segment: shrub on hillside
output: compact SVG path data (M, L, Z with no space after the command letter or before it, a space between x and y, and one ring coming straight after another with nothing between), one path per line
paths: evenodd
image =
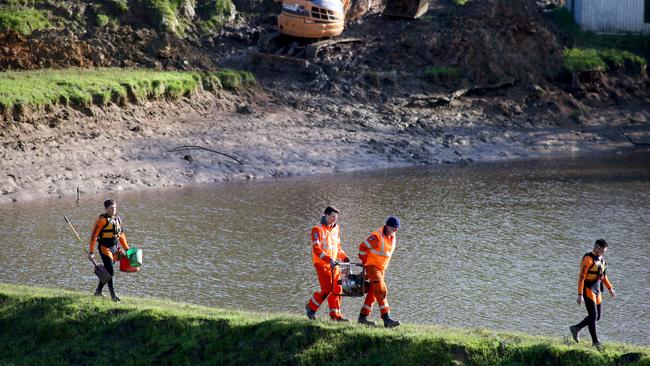
M570 49L566 49L563 53L564 60L563 61L563 65L566 70L570 72L593 71L605 71L608 67L599 55L597 50L593 49L588 49L572 48Z
M44 29L51 26L44 12L31 8L11 8L4 8L0 10L0 31L13 30L22 34L27 35L38 29Z

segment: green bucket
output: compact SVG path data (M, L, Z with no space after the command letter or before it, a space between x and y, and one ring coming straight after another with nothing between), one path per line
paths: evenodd
M142 264L142 250L134 247L127 250L127 256L129 260L131 267L140 267Z

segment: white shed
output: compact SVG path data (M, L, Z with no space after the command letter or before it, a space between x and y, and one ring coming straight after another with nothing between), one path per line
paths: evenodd
M573 15L576 22L583 31L590 31L602 33L635 33L650 34L650 0L566 0L566 7Z

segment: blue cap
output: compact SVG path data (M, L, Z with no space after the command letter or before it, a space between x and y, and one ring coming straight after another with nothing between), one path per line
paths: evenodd
M400 220L398 217L394 216L390 216L386 221L386 225L399 228L400 226Z

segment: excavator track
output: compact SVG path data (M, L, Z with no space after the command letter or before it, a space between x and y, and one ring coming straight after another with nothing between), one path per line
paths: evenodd
M362 42L362 39L350 37L340 38L334 38L317 41L286 36L277 31L261 38L258 44L258 48L259 52L275 56L289 58L307 60L311 60L315 59L320 51L338 44Z

